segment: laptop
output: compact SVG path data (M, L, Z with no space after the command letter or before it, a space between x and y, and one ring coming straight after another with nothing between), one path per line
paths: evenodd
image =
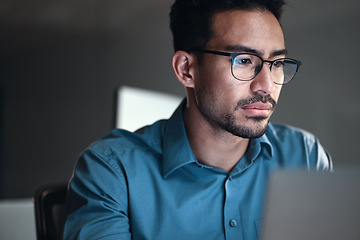
M352 240L360 240L360 165L358 166L336 168L334 172L330 173L305 171L299 170L284 170L276 172L270 177L268 192L266 202L261 240Z
M34 207L33 200L29 198L30 199L18 199L4 200L0 200L0 240L22 240L24 239L29 240L36 240L36 228Z

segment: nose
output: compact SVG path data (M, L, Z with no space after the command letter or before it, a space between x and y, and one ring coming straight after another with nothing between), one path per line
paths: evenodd
M254 93L270 95L272 93L273 93L276 87L275 84L272 79L271 74L271 63L269 63L265 62L261 70L257 75L252 81L251 84L251 89Z

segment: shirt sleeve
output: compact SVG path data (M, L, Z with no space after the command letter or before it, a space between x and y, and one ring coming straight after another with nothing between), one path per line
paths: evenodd
M316 137L312 135L307 134L305 138L306 145L308 153L308 161L310 161L309 166L310 164L310 168L315 169L318 171L333 171L333 165L331 156L328 151L324 148Z
M333 171L333 164L331 156L327 150L320 144L318 140L316 141L318 150L317 153L318 157L316 158L318 159L316 169L319 171Z
M131 240L128 213L128 194L125 174L122 168L119 164L115 164L111 153L104 155L100 155L87 149L80 158L75 168L73 176L70 182L67 198L67 217L64 229L63 238L67 240L76 239L80 240L84 239L88 240L93 239L121 239Z

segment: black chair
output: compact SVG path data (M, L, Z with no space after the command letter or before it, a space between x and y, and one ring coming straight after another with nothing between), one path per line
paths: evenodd
M35 212L36 224L37 240L58 240L62 239L62 235L64 227L66 216L66 204L67 184L60 184L62 185L49 186L43 187L37 190L34 196L34 202Z

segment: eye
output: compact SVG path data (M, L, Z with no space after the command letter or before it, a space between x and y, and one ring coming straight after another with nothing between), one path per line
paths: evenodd
M247 57L236 57L234 60L234 65L241 67L251 66L253 63L252 59Z
M278 68L282 68L283 67L285 63L284 60L280 60L273 62L273 67Z

